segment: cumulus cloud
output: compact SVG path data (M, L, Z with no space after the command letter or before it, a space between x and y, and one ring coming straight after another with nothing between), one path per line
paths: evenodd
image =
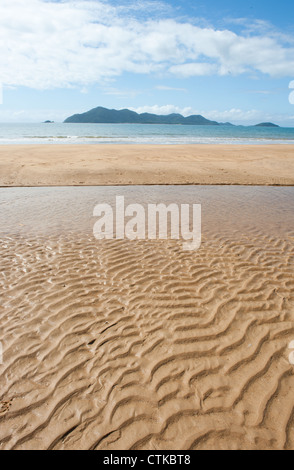
M145 106L130 108L138 113L151 113L161 115L165 115L173 113L178 113L184 116L197 115L202 115L208 119L220 122L230 122L234 124L238 124L249 125L259 123L257 122L269 121L281 123L289 123L289 119L293 119L294 117L290 117L286 114L268 113L255 109L246 110L238 108L234 108L222 110L209 110L197 109L190 107L181 107L169 104L167 105L156 105Z
M192 114L194 114L192 109L191 107L187 107L181 108L177 106L169 104L167 105L163 105L161 106L159 105L143 106L135 108L129 108L132 110L140 114L143 113L150 113L160 115L166 115L174 113L182 114L184 116L188 116Z
M289 115L275 112L271 113L266 113L262 111L255 109L251 109L247 110L236 108L232 108L227 110L215 110L199 112L199 114L204 114L206 118L217 121L222 122L230 122L234 124L250 125L265 121L277 123L281 125L289 125Z
M206 116L207 118L219 121L246 122L252 122L256 120L264 118L264 113L261 112L255 109L248 110L244 110L236 108L231 108L231 109L220 111L216 110L206 111Z
M156 74L185 77L216 74L239 74L255 71L275 77L291 76L294 69L294 48L279 37L265 33L238 34L229 30L218 30L211 27L200 27L188 22L181 22L175 19L164 18L162 13L157 21L145 14L148 3L141 0L135 9L135 2L118 6L109 2L96 0L65 0L61 2L49 0L1 0L0 9L0 41L2 45L0 49L0 82L7 85L46 89L58 87L85 86L95 83L104 83L126 72L141 74ZM159 11L163 12L163 2L155 2Z

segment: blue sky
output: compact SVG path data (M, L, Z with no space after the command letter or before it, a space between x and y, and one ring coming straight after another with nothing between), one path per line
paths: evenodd
M49 119L61 122L68 116L100 105L114 109L130 108L139 112L201 114L208 118L240 124L253 124L263 121L273 121L281 125L294 126L294 108L291 102L289 85L294 79L294 2L289 0L273 1L191 0L137 0L108 1L92 0L0 0L0 36L2 44L0 48L0 82L3 88L3 102L0 108L0 122L37 122Z

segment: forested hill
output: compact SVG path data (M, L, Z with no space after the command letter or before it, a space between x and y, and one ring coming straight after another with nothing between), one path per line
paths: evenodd
M147 113L139 114L133 111L127 109L119 110L109 109L102 107L97 107L81 114L76 114L69 117L63 122L68 123L127 123L150 124L172 124L195 125L208 125L215 126L220 125L218 122L209 120L200 115L193 115L185 117L180 114L159 115Z

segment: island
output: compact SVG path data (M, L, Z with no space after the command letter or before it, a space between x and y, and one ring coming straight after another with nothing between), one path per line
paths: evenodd
M54 123L54 121L47 120L42 123Z
M166 124L183 125L216 126L234 126L234 124L227 122L218 122L207 119L201 115L192 115L185 117L180 114L174 113L166 115L161 115L146 113L138 114L137 112L127 109L118 110L114 109L110 109L99 106L86 112L79 114L75 114L65 119L63 123L99 123L122 124ZM278 128L279 126L270 122L264 122L250 127L265 127Z
M167 124L190 125L203 125L218 126L222 124L209 120L200 115L193 115L185 117L180 114L159 115L147 113L139 114L128 109L117 110L104 108L99 106L81 114L76 114L65 119L64 123L117 123L134 124L132 123L141 124Z
M265 127L278 128L281 127L273 123L269 122L265 122L263 123L257 124L253 127Z

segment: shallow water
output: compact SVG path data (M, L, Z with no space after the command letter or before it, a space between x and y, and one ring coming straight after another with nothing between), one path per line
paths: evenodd
M77 124L55 123L46 124L42 123L30 123L10 124L0 123L0 144L85 144L97 144L101 143L112 144L272 144L294 144L294 128L280 128L245 126L213 126L167 125L121 124Z
M202 227L203 233L225 233L238 234L242 231L259 230L270 235L294 230L294 187L204 186L125 186L101 187L64 187L18 188L0 188L0 235L18 234L51 235L72 232L80 232L86 234L91 234L93 225L97 218L93 217L93 210L96 204L106 203L115 208L116 196L125 196L125 206L136 203L143 204L147 211L146 205L150 203L157 204L202 204Z

